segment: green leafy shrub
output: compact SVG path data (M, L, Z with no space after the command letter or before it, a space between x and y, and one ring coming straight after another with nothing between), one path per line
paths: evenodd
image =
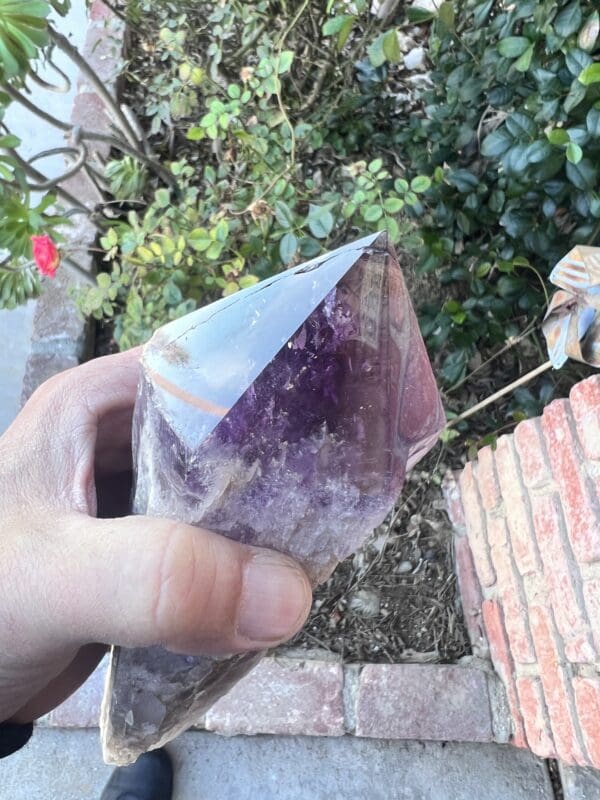
M161 188L153 194L146 209L130 211L101 241L114 268L81 298L81 308L99 318L116 315L115 337L122 348L147 339L157 325L221 295L227 295L280 270L370 232L386 229L394 243L418 247L420 240L413 234L415 222L424 211L423 198L431 186L430 177L407 174L381 146L391 135L390 121L373 101L381 88L378 73L388 57L378 53L377 36L360 32L358 13L369 19L365 2L357 3L357 15L335 15L346 4L330 3L330 11L321 8L315 20L308 13L292 15L289 27L266 26L273 3L226 3L196 10L206 15L201 37L192 33L198 28L192 11L174 18L167 10L162 14L163 24L152 43L157 68L144 95L143 106L153 143L169 142L170 150L181 157L170 164L182 191L178 201ZM343 48L349 43L366 59L361 66L364 83L356 79L356 72L335 71L325 102L298 87L310 77L292 46L301 46L296 34L316 25L329 58L321 67L333 68L344 60ZM111 164L108 175L114 196L123 197L123 176L130 172L124 161ZM376 53L377 69L368 59Z
M433 183L421 229L424 242L419 269L437 273L444 288L445 300L431 303L422 312L422 327L432 348L446 353L441 375L449 385L462 379L473 354L520 332L544 310L544 282L550 268L575 244L598 244L600 232L600 73L599 14L595 3L576 0L528 0L510 5L492 0L470 0L455 4L456 14L441 14L433 27L428 51L433 64L430 86L420 93L422 112L411 117L396 134L394 144L413 172L430 174Z

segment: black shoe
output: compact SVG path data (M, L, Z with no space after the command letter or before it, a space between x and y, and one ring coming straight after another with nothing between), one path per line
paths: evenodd
M163 748L142 755L134 764L126 767L119 767L115 769L102 794L100 800L172 800L173 784L173 767L169 756Z

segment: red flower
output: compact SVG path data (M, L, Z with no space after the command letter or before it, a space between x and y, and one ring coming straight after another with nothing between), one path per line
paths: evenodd
M31 236L33 252L33 258L41 274L54 279L57 270L60 264L61 259L59 251L51 237L47 235L37 236Z

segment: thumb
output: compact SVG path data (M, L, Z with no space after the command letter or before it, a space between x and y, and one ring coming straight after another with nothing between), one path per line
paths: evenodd
M276 552L243 545L205 530L167 520L137 516L112 520L98 520L76 515L67 521L66 539L72 543L73 553L61 570L62 596L57 619L62 632L69 630L77 643L98 642L132 647L160 644L173 651L191 654L217 654L264 648L288 639L299 630L308 614L311 602L311 588L308 578L296 562Z

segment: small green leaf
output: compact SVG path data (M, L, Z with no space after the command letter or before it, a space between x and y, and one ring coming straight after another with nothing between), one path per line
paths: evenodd
M259 282L259 278L254 275L244 275L237 280L241 289L245 289L255 285Z
M573 164L567 161L566 168L567 176L572 184L582 191L595 188L598 172L589 159L584 158L577 164Z
M338 34L337 42L337 46L338 50L342 50L344 46L348 40L355 26L356 21L356 17L352 16L348 16Z
M537 126L533 120L527 114L517 111L508 116L505 123L508 131L515 139L524 140L529 139L533 140L537 132Z
M362 216L366 222L377 222L383 215L383 210L381 206L377 205L371 205L362 211Z
M564 108L567 113L569 113L581 103L586 98L586 88L577 80L575 80L572 85L570 90L564 103Z
M399 44L397 31L393 28L384 34L383 41L383 51L387 59L391 63L398 63L401 59L402 55Z
M310 231L315 238L320 239L326 238L331 232L334 226L334 220L333 216L329 210L321 206L311 204L309 207L308 224Z
M0 148L13 149L17 148L22 144L21 140L16 135L8 134L0 137Z
M524 73L528 71L531 65L532 60L535 48L533 43L514 64L514 69L519 72L523 72Z
M281 52L279 59L278 72L279 75L283 75L289 71L293 62L295 54L293 50L288 50Z
M485 138L482 144L481 151L482 155L488 158L496 158L506 153L514 143L514 139L505 127L500 127Z
M288 232L281 239L279 251L283 263L287 265L294 259L298 248L298 239L292 232Z
M570 142L566 150L566 155L569 162L573 164L578 164L582 160L583 156L583 151L581 147L573 142Z
M405 204L401 198L389 197L384 202L383 206L386 213L391 214L397 214L404 208Z
M450 0L445 0L447 1L442 3L438 10L438 21L448 30L453 32L455 25L455 10L453 4Z
M195 126L187 131L186 138L190 141L199 141L205 138L206 136L205 130L201 127Z
M280 226L285 229L291 229L294 225L294 217L293 213L287 204L281 200L277 200L274 205L275 216Z
M368 166L368 171L373 174L378 173L381 169L383 165L383 161L380 157L370 162Z
M587 115L586 120L587 129L591 135L595 138L600 138L600 109L594 107L589 111Z
M549 141L552 145L559 146L563 146L569 143L570 140L568 134L564 129L560 128L555 128L548 132L547 137Z
M500 41L497 48L501 56L508 58L517 58L525 53L532 45L531 41L527 37L512 36Z
M341 14L329 19L322 25L322 34L327 37L335 35L339 33L349 15Z
M585 86L588 86L600 82L600 62L596 62L591 64L585 69L584 69L579 77L579 81Z
M426 192L430 189L432 184L431 179L427 176L422 175L416 177L411 181L410 188L414 193L418 194Z
M370 62L376 68L380 67L386 62L387 58L384 49L383 42L385 34L380 34L371 44L367 50Z
M337 49L342 50L353 29L357 19L355 15L343 14L326 21L322 29L324 36L330 36L337 35Z
M411 6L406 10L408 21L416 24L420 24L434 20L436 17L436 12L426 8L415 6Z

